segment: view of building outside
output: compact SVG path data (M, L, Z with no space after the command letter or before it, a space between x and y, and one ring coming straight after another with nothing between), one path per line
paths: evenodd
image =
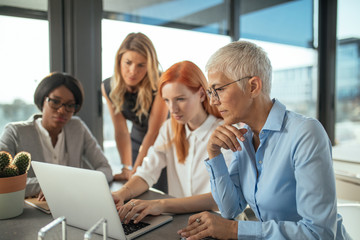
M310 117L316 117L317 91L317 51L314 49L301 47L291 46L283 44L277 44L265 42L253 41L264 48L268 55L272 63L273 69L271 92L271 97L277 99L286 105L287 109L297 112Z
M360 145L360 31L359 27L360 21L360 17L358 13L360 2L356 0L338 0L338 7L337 36L338 40L336 68L336 100L335 104L336 110L335 141L340 147L346 146L350 151L355 148L358 149Z
M360 38L349 38L339 40L339 46L337 52L337 60L336 103L336 143L342 143L352 142L360 144L360 58L359 54L360 50Z

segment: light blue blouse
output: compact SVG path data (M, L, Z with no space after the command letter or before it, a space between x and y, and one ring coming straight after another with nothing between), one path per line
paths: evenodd
M332 165L331 144L325 131L322 126L316 119L308 118L287 110L283 104L274 99L274 103L266 122L260 133L260 144L256 152L253 146L252 141L253 133L249 127L245 126L249 131L244 135L246 140L240 143L243 150L234 153L234 158L228 170L221 154L215 158L205 161L210 177L212 193L223 217L233 219L249 205L254 212L259 221L238 221L238 239L347 239L347 234L342 224L342 218L337 212L337 206L334 174Z

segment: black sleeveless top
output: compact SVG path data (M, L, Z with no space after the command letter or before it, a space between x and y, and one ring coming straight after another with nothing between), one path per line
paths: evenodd
M124 97L125 99L122 112L121 112L126 119L132 121L133 125L131 132L132 159L133 164L135 163L138 153L140 147L142 143L144 137L148 129L148 123L149 117L141 116L141 122L136 115L137 114L131 110L135 107L137 97L137 93L126 92ZM168 193L166 166L162 171L157 183L151 186L162 191ZM110 96L109 98L111 88L111 83L110 85L111 78L106 78L103 82L106 93L111 102ZM151 105L149 111L149 116L151 111L152 105L154 101L155 95L155 91L153 91L153 97Z
M133 153L133 161L135 161L139 148L148 129L148 123L150 114L155 97L155 90L153 96L151 105L148 112L149 113L147 117L144 115L141 116L141 122L133 110L136 104L137 97L138 93L134 93L126 92L124 96L125 102L124 100L123 108L121 112L126 119L132 122L131 136ZM103 82L106 93L111 102L110 96L111 86L110 81L111 83L111 78L106 78ZM135 156L135 160L134 159Z
M138 116L136 116L136 112L133 111L134 107L135 107L138 93L136 92L137 93L126 92L124 97L125 101L124 100L123 108L121 112L125 118L125 119L129 120L133 123L133 127L137 128L138 130L143 131L146 133L148 128L148 123L149 117L155 97L155 91L153 91L153 98L148 113L149 113L147 117L144 115L141 116L141 122ZM110 84L111 78L108 78L103 81L105 89L107 95L111 102L110 96L111 86Z

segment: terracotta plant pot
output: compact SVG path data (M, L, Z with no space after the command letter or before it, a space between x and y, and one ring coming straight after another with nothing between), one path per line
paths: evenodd
M24 206L25 189L26 185L27 173L21 175L12 177L0 178L0 219L5 219L15 217L22 214Z

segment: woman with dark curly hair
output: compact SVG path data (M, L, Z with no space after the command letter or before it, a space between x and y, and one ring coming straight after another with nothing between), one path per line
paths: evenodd
M34 94L34 102L42 113L34 115L27 121L11 123L7 124L0 139L0 149L9 152L12 156L21 151L25 151L30 153L33 161L45 162L70 166L88 168L98 170L103 172L109 182L113 179L111 168L98 143L84 122L78 117L74 116L81 108L83 102L84 94L83 88L80 81L65 73L51 73L42 80L37 87ZM29 169L25 196L32 196L39 195L39 200L43 199L42 193L32 168Z

